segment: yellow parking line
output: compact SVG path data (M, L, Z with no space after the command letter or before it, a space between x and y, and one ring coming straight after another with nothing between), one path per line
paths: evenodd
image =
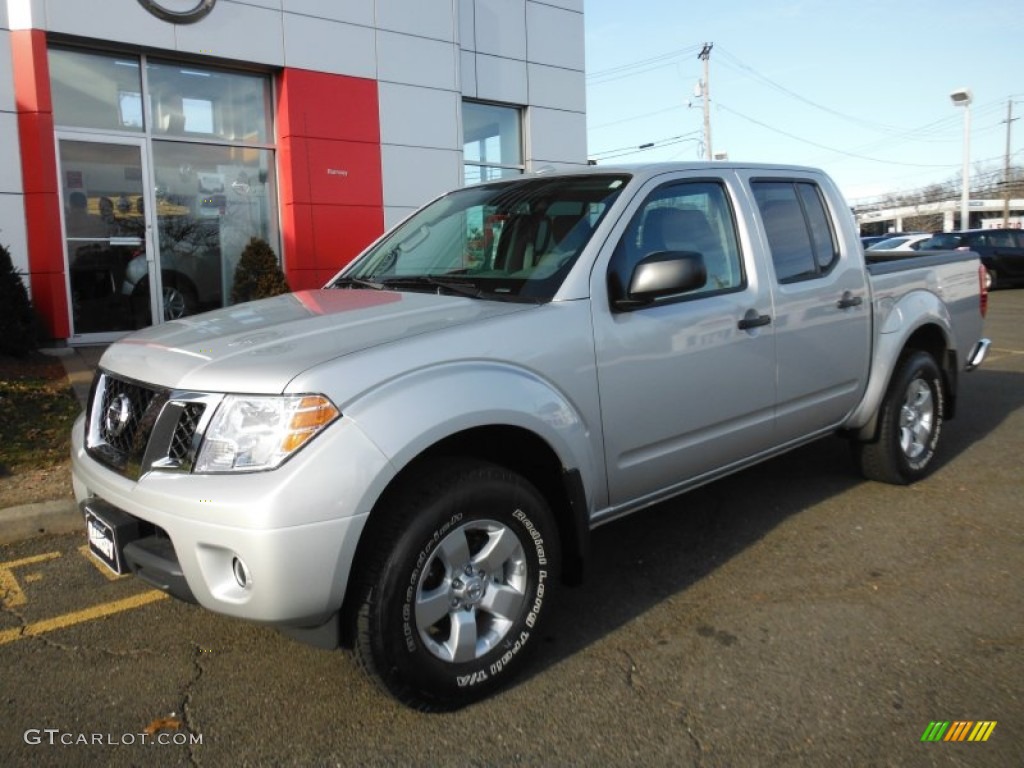
M13 574L13 569L51 560L61 556L61 552L52 552L7 562L0 563L0 599L6 607L15 607L25 604L27 600L17 580Z
M102 604L83 610L28 624L22 627L0 631L0 646L23 638L35 636L136 608L167 598L167 594L158 590L151 590L132 597Z

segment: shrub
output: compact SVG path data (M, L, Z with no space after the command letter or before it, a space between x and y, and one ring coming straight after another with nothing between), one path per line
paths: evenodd
M278 262L276 255L271 247L265 240L253 236L243 251L235 271L234 280L230 298L233 304L274 296L289 292L290 288Z
M0 309L0 354L22 357L38 348L35 317L28 294L20 273L15 268L9 251L6 246L0 245Z

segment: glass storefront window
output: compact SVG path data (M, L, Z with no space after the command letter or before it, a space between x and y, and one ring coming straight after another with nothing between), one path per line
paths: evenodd
M224 306L229 303L237 263L250 238L257 237L272 243L277 242L273 156L271 150L163 141L154 141L153 146L153 167L156 184L158 249L164 285L180 285L183 300L189 304L189 313Z
M218 71L195 66L151 61L147 63L147 83L153 107L154 134L159 135L194 138L213 138L224 141L259 144L268 142L270 106L269 82L264 76Z
M144 111L142 105L141 71L138 58L128 56L107 55L53 48L48 51L55 125L60 126L140 132L144 129Z
M464 157L464 180L465 184L494 180L523 173L524 169L521 133L521 117L519 108L466 101L463 105Z
M264 239L279 253L270 76L152 58L87 51L68 47L51 47L49 57L60 168L73 335L112 335L160 321L167 321L230 304L236 266L251 237Z

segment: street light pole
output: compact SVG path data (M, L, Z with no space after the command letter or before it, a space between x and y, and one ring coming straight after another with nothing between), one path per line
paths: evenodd
M972 101L972 95L969 89L964 88L951 92L950 98L954 106L964 106L964 124L961 211L960 230L970 229L969 221L970 205L969 178L970 125L970 105Z

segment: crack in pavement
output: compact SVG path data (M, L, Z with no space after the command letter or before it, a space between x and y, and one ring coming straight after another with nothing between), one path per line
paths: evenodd
M193 643L192 663L193 675L186 683L183 689L180 707L182 714L182 721L186 730L190 734L201 734L194 722L193 707L193 690L205 673L205 669L200 660L204 652L203 648L198 643ZM195 749L196 745L189 738L188 750L189 764L198 767L200 763Z

